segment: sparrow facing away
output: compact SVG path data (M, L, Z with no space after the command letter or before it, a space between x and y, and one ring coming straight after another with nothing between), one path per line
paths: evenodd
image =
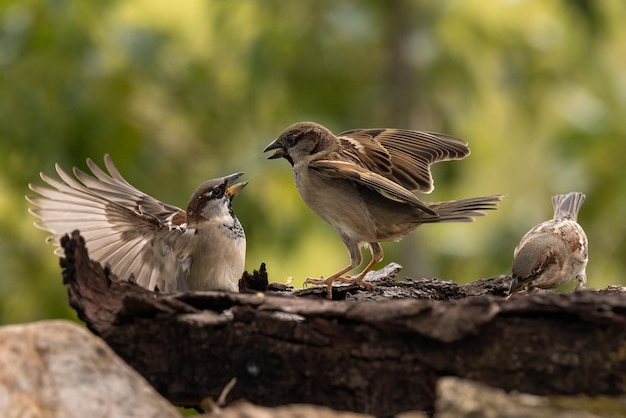
M55 234L47 239L58 244L61 236L78 228L85 241L91 258L109 267L120 279L133 281L146 288L166 292L196 290L219 290L238 291L238 282L244 270L246 243L244 230L232 210L231 202L235 195L246 186L247 182L232 184L243 172L205 182L194 191L189 200L187 211L159 201L135 188L123 178L108 154L103 157L108 174L88 158L87 165L96 177L89 175L77 168L72 169L76 180L56 165L56 170L62 181L51 178L41 172L41 177L51 188L29 184L29 188L41 196L25 198L36 207L29 211L40 220L34 225ZM56 248L55 253L63 256L62 248Z
M514 251L514 257L512 265L512 279L510 287L509 297L526 287L530 290L535 288L548 289L554 289L575 278L579 281L576 290L584 288L586 283L586 275L585 271L588 260L588 242L585 232L577 222L577 215L586 197L582 192L572 192L567 194L553 196L552 201L554 208L554 218L537 225L524 235L519 244Z
M268 159L286 158L292 166L296 187L302 199L315 213L334 227L340 236L350 255L351 264L325 279L307 279L305 283L328 285L328 297L331 298L332 282L353 282L370 289L370 284L363 281L365 276L384 256L379 241L397 241L423 223L432 223L452 221L462 222L473 221L473 217L484 215L482 211L495 209L503 195L498 195L451 201L426 203L419 200L411 191L430 192L434 189L430 168L431 163L448 160L459 160L469 155L470 151L465 141L442 134L396 129L357 129L344 132L336 136L325 127L311 122L301 122L288 127L279 137L265 148L264 152L276 150ZM361 246L369 246L373 259L356 278L343 278L344 274L362 264Z

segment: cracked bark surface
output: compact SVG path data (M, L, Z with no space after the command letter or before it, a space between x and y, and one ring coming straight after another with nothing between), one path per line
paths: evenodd
M543 395L614 395L626 393L626 298L621 287L565 293L519 294L505 301L509 277L500 276L463 285L437 280L394 280L400 267L392 264L377 273L374 290L368 291L349 285L336 288L331 301L325 299L325 287L294 290L272 283L266 292L244 290L250 287L265 289L268 277L264 267L247 276L254 286L242 282L242 293L206 292L159 294L120 280L89 258L81 236L76 232L62 241L66 256L62 261L70 304L89 328L103 339L172 403L179 405L199 405L205 397L217 398L225 385L233 378L238 379L227 400L244 399L266 407L300 402L323 405L336 409L386 416L409 410L434 411L437 379L447 375L479 381L494 387Z

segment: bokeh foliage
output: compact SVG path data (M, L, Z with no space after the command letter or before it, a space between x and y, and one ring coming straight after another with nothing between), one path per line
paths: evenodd
M73 316L67 304L57 259L43 241L46 233L34 229L25 196L28 182L39 182L38 172L54 173L54 163L84 168L86 156L98 161L108 151L125 177L140 189L164 201L183 207L194 188L206 179L244 170L250 184L234 203L248 236L248 270L267 262L272 280L283 281L292 276L297 286L306 276L328 275L347 263L348 257L333 229L314 216L298 198L286 161L266 161L262 149L288 125L299 120L316 120L336 132L358 127L399 127L444 132L469 140L473 153L465 161L439 164L435 169L437 190L425 199L440 200L503 192L509 194L498 210L472 224L433 225L418 229L400 244L385 244L386 261L400 261L409 277L435 276L461 282L509 272L512 250L527 229L551 215L550 195L579 189L588 196L579 218L590 239L589 285L594 288L623 282L626 197L626 3L620 0L593 1L521 0L370 1L186 0L180 2L128 1L3 0L0 9L0 323Z

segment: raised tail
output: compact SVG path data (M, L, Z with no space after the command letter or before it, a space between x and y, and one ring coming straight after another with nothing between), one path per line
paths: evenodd
M556 195L552 197L552 201L554 208L554 219L568 218L577 221L577 217L579 210L586 198L585 194L578 192L571 192L567 194Z
M486 210L496 210L498 203L503 199L505 195L493 195L488 196L441 202L432 202L427 205L436 212L438 216L431 219L424 219L423 223L436 222L472 222L474 217L480 216L484 216Z

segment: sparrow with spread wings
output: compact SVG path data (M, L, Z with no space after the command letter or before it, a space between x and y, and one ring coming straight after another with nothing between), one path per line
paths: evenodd
M306 283L327 285L329 299L334 281L355 282L366 287L372 287L363 280L365 276L383 257L383 250L379 243L385 241L397 241L423 223L474 221L472 217L484 215L484 210L494 210L503 196L498 195L440 202L422 202L412 191L427 193L434 189L430 166L434 162L462 159L471 153L466 142L448 135L399 129L355 129L335 135L324 126L311 122L300 122L289 127L274 141L267 146L263 152L274 151L269 158L285 158L292 166L296 187L302 199L315 213L334 227L339 234L350 255L350 264L325 279L307 279ZM361 246L369 246L373 259L356 278L344 278L344 274L362 264Z
M27 198L35 207L29 211L39 219L35 225L54 234L48 239L58 245L61 236L78 229L84 238L91 258L109 267L114 274L123 280L131 280L146 288L163 292L203 290L219 290L238 291L238 282L244 270L246 243L244 231L232 208L232 199L248 182L234 183L243 173L238 173L205 182L194 191L189 200L186 211L158 200L138 190L123 178L108 154L103 157L108 174L88 158L87 164L93 176L74 167L74 179L57 164L56 169L61 181L41 173L41 177L50 187L29 184L29 188L40 196ZM62 256L61 247L54 252Z

